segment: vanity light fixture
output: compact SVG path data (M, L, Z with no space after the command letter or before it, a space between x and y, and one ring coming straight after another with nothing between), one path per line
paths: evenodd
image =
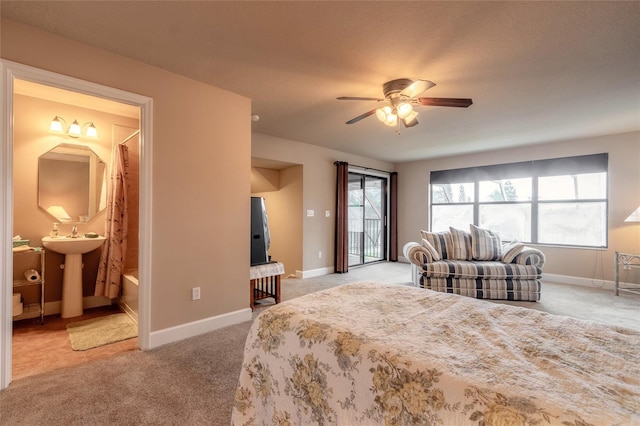
M63 119L57 116L51 121L51 122L49 131L55 133L62 133L64 132L63 127L63 122L62 124Z
M74 120L66 131L66 134L71 137L76 138L83 136L82 131L86 128L84 135L84 137L92 139L98 139L97 130L93 122L87 122L82 125L79 124L77 120ZM66 122L62 117L56 116L52 119L49 130L51 133L65 134Z
M76 138L81 136L81 126L75 119L69 127L67 134L71 137L72 137Z

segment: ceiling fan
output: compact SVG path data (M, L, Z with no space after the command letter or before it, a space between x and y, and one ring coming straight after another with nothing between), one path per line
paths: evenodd
M348 121L344 124L352 124L372 115L375 114L380 121L389 126L398 128L400 121L406 127L412 127L418 124L417 115L419 114L413 109L413 105L424 106L461 107L466 108L473 104L472 99L462 98L438 98L416 97L436 84L430 81L418 79L414 80L403 78L389 81L383 84L383 88L384 98L352 97L338 97L337 100L355 100L385 102L388 105L371 110Z

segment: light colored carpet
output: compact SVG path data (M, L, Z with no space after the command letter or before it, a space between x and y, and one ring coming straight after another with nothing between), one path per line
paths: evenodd
M103 317L70 323L66 326L72 349L76 351L83 351L132 338L137 336L138 328L134 321L125 313L120 313Z

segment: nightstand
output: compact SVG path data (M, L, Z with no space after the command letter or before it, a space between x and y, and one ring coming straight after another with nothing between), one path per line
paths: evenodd
M621 265L624 270L636 269L640 269L640 255L620 253L616 251L615 254L614 274L615 290L615 295L618 296L620 291L624 291L640 295L640 284L630 283L626 283L625 287L621 287L619 281L619 269Z

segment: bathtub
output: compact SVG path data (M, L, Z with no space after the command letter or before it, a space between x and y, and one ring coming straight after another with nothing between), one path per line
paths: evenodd
M123 288L120 303L121 308L137 322L138 318L138 271L136 270L126 271L122 276L122 282Z

